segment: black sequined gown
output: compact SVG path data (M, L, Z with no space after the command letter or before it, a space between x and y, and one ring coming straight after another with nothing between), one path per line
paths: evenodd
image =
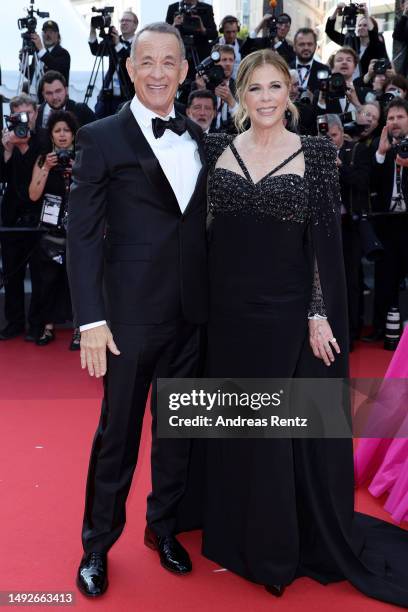
M339 198L334 148L325 140L302 136L302 150L305 160L305 176L275 173L284 169L285 162L255 185L233 145L233 136L213 135L206 140L209 168L208 196L212 219L209 229L209 251L211 302L208 338L207 377L255 378L347 376L347 355L345 350L330 369L314 357L308 343L308 313L326 315L343 350L347 345L346 306L339 226ZM399 529L354 512L352 444L350 440L224 439L207 441L207 492L203 536L203 555L248 579L263 584L288 584L298 576L308 576L325 583L347 579L368 595L408 607L408 535ZM245 176L214 166L227 146L231 147Z

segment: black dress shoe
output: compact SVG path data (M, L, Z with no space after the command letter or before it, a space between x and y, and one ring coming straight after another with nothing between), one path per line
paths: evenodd
M20 326L13 324L8 324L7 326L0 331L0 340L8 340L19 336L23 334L24 332L24 326Z
M75 328L73 334L69 348L70 351L75 351L80 350L80 344L81 336L80 332L78 328Z
M108 586L107 567L107 557L106 553L93 552L84 554L79 567L76 582L81 593L88 597L96 597L100 596L106 591Z
M38 339L37 337L36 344L38 346L45 346L47 345L55 339L55 334L53 329L45 328L43 333Z
M283 585L265 585L265 588L268 592L276 597L281 597L283 594L285 590L285 586Z
M364 342L368 342L368 343L372 342L376 342L380 341L384 339L384 330L380 329L376 329L370 334L362 337L361 340Z
M192 566L190 558L187 552L174 536L158 536L148 527L146 526L144 540L145 545L153 550L157 550L159 554L161 565L166 569L170 571L181 575L191 572Z

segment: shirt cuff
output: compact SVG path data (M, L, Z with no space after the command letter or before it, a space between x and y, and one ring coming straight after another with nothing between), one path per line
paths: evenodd
M383 164L386 156L381 154L377 151L376 152L375 156L378 164Z
M47 53L47 50L43 48L37 52L38 57L41 58Z
M122 42L120 42L115 46L115 50L118 54L122 49L123 47L124 49L124 46Z
M257 38L257 34L255 30L254 30L250 32L249 36L252 40L253 39Z
M100 321L83 325L79 328L81 332L98 327L106 324L107 323L106 320L102 320L104 321Z
M88 40L89 43L93 43L97 41L97 37L95 36L90 36Z
M319 315L321 314L315 313L317 314L309 315L308 318L310 320L327 320L327 316Z

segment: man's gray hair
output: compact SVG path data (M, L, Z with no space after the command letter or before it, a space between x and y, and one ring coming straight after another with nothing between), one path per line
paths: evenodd
M326 117L327 122L328 126L329 129L335 126L337 127L342 131L344 131L343 125L340 118L337 114L327 114Z
M131 57L134 61L135 57L137 44L140 37L144 32L152 32L164 34L168 34L172 35L176 37L179 44L181 56L184 60L186 56L184 44L179 31L177 28L165 22L155 22L157 23L148 24L137 33L133 41L131 51Z
M10 99L9 103L10 109L11 112L15 112L14 111L17 107L25 104L26 105L30 105L32 106L34 111L35 111L37 107L37 103L34 98L29 95L25 93L21 93L21 94Z

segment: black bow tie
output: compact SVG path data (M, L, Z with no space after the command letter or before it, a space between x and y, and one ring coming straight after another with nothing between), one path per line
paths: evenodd
M156 139L162 137L166 129L169 129L178 135L182 135L186 130L186 123L185 118L181 117L171 118L168 120L164 120L158 117L152 119L152 127L153 133Z

